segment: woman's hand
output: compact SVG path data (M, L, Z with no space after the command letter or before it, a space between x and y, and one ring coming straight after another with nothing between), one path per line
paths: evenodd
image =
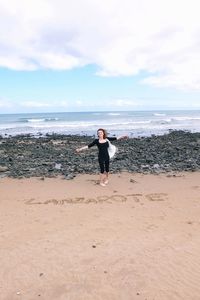
M82 151L83 150L89 149L88 148L88 146L84 146L80 148L75 149L77 150L74 150L78 153Z

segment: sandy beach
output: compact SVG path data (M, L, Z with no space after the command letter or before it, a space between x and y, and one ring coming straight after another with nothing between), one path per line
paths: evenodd
M143 300L200 300L199 280L200 276L200 234L200 172L192 172L151 175L128 173L123 172L118 174L112 174L108 186L104 187L98 186L98 175L79 175L72 180L64 180L60 178L47 178L43 180L38 178L20 179L1 178L0 183L0 300L13 300L17 299L30 300L40 299L51 300L104 300L132 300L136 299Z

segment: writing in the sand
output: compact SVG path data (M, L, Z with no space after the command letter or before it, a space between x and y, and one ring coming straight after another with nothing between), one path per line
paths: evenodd
M72 204L85 203L85 204L90 203L106 203L121 202L125 202L129 200L135 202L142 203L142 200L159 201L163 201L167 200L167 194L165 193L153 193L151 194L144 194L146 195L140 194L133 194L119 195L117 194L109 196L98 196L95 198L76 197L72 198L68 197L64 199L50 199L43 201L38 201L34 198L28 199L25 200L25 204L30 205L40 205L45 204L45 205L49 204L58 205Z

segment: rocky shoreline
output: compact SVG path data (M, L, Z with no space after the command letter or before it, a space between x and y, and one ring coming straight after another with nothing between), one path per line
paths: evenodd
M72 179L78 174L95 174L99 173L96 146L78 154L74 150L82 145L86 145L92 141L95 137L68 135L62 135L54 134L37 137L33 137L29 135L23 135L14 137L0 138L0 177L6 176L15 178L40 177L40 178L61 176L65 179ZM200 133L192 133L184 131L171 131L170 133L160 136L156 136L137 138L132 138L125 140L121 140L114 142L118 148L118 152L115 158L112 160L110 168L112 173L117 173L123 171L143 173L152 173L157 174L165 172L196 171L200 171Z

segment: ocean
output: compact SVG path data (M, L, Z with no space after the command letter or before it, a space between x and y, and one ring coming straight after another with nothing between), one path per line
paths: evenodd
M159 135L165 134L172 130L186 130L192 132L200 132L200 110L173 110L168 111L127 111L85 112L76 112L54 113L35 113L13 114L0 114L0 135L4 137L7 136L14 136L20 134L29 134L36 136L55 133L62 134L85 135L94 136L98 128L105 128L110 135L120 135L127 134L131 137L151 136L152 134Z

